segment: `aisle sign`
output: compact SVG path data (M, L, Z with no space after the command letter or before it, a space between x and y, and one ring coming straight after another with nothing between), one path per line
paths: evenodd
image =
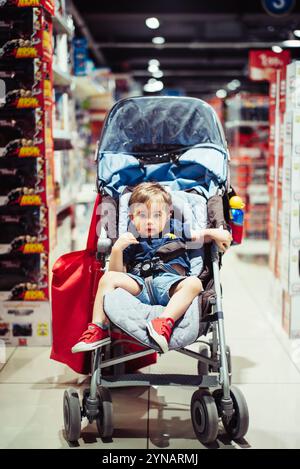
M286 50L279 53L276 53L270 50L253 50L249 52L249 78L254 81L271 81L272 72L277 69L284 67L290 63L291 59L290 52Z
M287 14L290 13L293 8L295 4L295 0L262 0L262 4L267 13L273 16L282 16Z

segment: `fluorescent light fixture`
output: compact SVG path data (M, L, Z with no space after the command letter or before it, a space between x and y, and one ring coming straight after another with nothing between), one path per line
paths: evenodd
M164 74L163 73L161 70L158 70L152 73L152 74L154 78L162 78Z
M150 66L154 65L158 67L160 66L160 62L156 59L152 59L148 61L149 66Z
M300 30L294 30L293 33L295 36L300 38Z
M216 93L216 95L217 97L222 99L226 97L227 95L227 93L225 89L219 89Z
M144 86L144 91L149 92L158 92L162 90L164 86L163 82L154 79L150 79Z
M282 45L286 47L300 47L300 40L296 40L291 39L287 40L286 40L282 42Z
M276 53L280 53L284 50L279 46L275 45L273 46L272 47L272 51Z
M165 43L165 39L166 38L162 37L156 36L158 37L154 37L152 40L152 43L157 45L161 45Z
M159 28L160 24L158 19L155 17L149 17L151 18L147 18L145 21L146 26L151 29L155 29Z

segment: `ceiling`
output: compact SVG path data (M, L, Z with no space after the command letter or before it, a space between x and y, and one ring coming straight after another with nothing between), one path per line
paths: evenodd
M248 51L254 48L269 48L275 43L288 39L294 29L300 29L300 1L297 1L291 14L278 18L267 14L262 5L261 0L232 0L158 1L114 0L110 2L89 2L82 0L73 0L73 14L77 28L82 30L89 38L91 55L99 66L107 66L117 73L131 73L136 80L145 84L152 75L147 71L149 59L158 59L164 75L162 79L165 88L183 89L188 95L201 96L209 94L225 86L234 79L240 80L243 86L251 86L247 79ZM154 16L160 20L160 28L153 30L145 26L145 18ZM164 45L157 46L152 43L153 36L163 36L166 41ZM300 58L298 47L291 49L293 58Z

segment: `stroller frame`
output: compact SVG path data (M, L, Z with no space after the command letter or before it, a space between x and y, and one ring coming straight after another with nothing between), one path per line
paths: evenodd
M226 433L233 439L240 439L247 433L249 422L249 417L247 404L243 395L237 387L231 385L231 363L230 348L226 346L221 284L220 279L220 255L216 243L212 242L210 248L215 295L210 301L210 313L201 321L209 323L205 332L212 332L212 340L208 341L200 339L193 343L199 343L199 353L183 347L174 351L198 360L198 374L194 375L182 374L156 374L142 373L124 374L124 363L145 356L153 354L154 350L150 348L145 350L123 355L122 345L132 341L120 339L114 342L113 347L118 350L117 356L110 354L110 346L106 345L95 350L92 355L91 378L90 388L84 390L81 406L77 390L73 388L65 391L64 398L64 415L65 429L68 441L76 441L80 437L82 417L86 417L91 424L96 419L98 431L101 438L111 438L113 434L113 422L112 401L109 389L135 386L145 387L155 385L192 386L197 388L191 399L191 419L196 436L202 443L207 444L216 440L219 428L219 419L221 419ZM105 233L101 233L98 242L96 257L105 266L100 269L105 272L106 258L111 249L112 242ZM102 370L112 367L114 373L110 376L103 376ZM215 118L223 138L223 130L216 115ZM105 131L109 121L109 116L104 127Z

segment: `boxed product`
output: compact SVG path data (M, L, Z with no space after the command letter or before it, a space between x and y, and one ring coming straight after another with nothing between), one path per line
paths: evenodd
M49 63L43 61L39 58L31 61L25 60L15 61L2 61L0 64L0 79L4 82L5 88L5 94L2 106L0 104L0 113L3 108L34 108L43 106L45 104L51 105L52 101L51 68Z
M41 57L51 62L53 49L52 46L52 19L48 12L41 8L27 8L22 10L14 9L1 9L0 36L0 59L15 58L19 59L24 58L36 58Z
M29 157L30 158L23 159L16 157L6 157L0 159L0 206L11 205L17 205L24 206L35 205L37 206L48 203L54 196L53 174L49 168L51 161L46 159Z
M286 331L290 338L300 338L300 294L291 294L285 291L284 290L283 299L283 307L282 324L285 331Z
M51 324L50 319L51 311L49 302L42 302L38 301L34 302L25 302L15 301L7 302L0 302L0 339L3 340L6 345L24 346L41 345L51 345Z
M0 113L0 157L9 156L17 156L21 158L34 157L46 157L47 150L52 152L53 148L52 132L51 128L52 108L50 105L49 107L32 109L2 110Z
M5 254L19 252L26 254L49 252L49 246L53 244L53 239L48 238L55 236L50 229L48 217L49 209L43 206L39 207L22 207L14 206L12 207L0 207L0 224L5 227L0 234L0 255Z
M296 109L300 109L300 61L296 61L291 63L287 66L286 79L286 108L287 110L291 108Z
M18 253L12 253L0 255L0 302L3 301L45 301L48 297L48 253L36 254L30 254L26 255Z
M27 8L31 7L34 8L38 7L42 7L46 10L52 15L54 14L54 6L55 0L1 0L0 4L0 8L14 7L15 8Z
M71 156L70 151L66 150L60 151L54 151L55 173L55 183L57 192L57 201L58 205L63 205L69 202L72 198L72 183L70 158Z

